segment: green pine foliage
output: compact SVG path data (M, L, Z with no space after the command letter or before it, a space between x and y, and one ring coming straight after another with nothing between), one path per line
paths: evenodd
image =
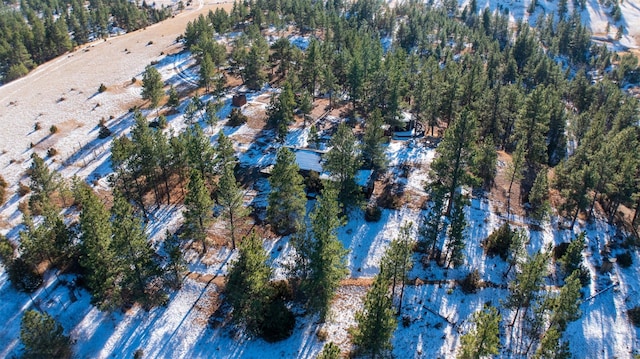
M276 162L272 170L272 174L269 180L271 187L271 191L268 198L267 217L275 232L282 235L296 232L303 229L306 209L306 194L304 190L304 179L299 173L299 168L295 161L295 154L286 147L282 147L277 153Z
M199 171L192 169L188 187L187 194L185 200L185 209L184 216L185 220L183 225L185 229L184 234L185 238L202 242L203 252L207 251L207 230L212 218L212 208L214 203L207 187L206 187Z
M432 185L443 189L448 195L449 202L444 213L449 216L453 207L456 193L460 186L473 184L473 180L470 172L474 154L474 143L476 131L476 121L473 113L465 110L457 117L451 126L445 133L444 138L436 150L437 155L431 166L431 176L434 180Z
M500 347L500 324L501 318L500 314L496 308L491 306L487 306L482 310L474 313L471 322L476 326L460 338L461 345L457 358L460 359L477 359L488 356L498 354Z
M289 131L288 127L295 121L294 114L294 110L296 106L293 90L289 81L285 82L281 92L277 97L273 95L268 111L268 123L275 129L278 142L284 142Z
M338 190L338 199L345 209L357 205L361 198L361 192L355 181L355 176L356 172L360 167L361 162L358 154L359 148L352 130L345 122L339 124L337 131L333 136L329 144L331 149L326 156L326 161L323 166L336 180L335 185Z
M380 110L376 109L367 120L362 146L362 157L363 167L375 170L377 171L386 169L388 161L385 154L383 145L384 139L384 131L382 127L384 123Z
M118 269L118 285L123 296L123 303L141 302L148 307L164 301L164 296L158 280L161 273L159 265L154 259L154 252L149 242L140 218L134 213L133 208L121 194L116 193L113 206L111 210L112 218L112 228L113 236L111 244L114 254L112 266Z
M226 299L233 309L233 315L234 321L246 327L249 331L257 333L263 321L270 294L269 280L272 274L272 270L267 263L268 257L262 246L262 240L253 232L250 236L244 238L239 248L239 258L231 264L229 272L226 278L225 289L225 295Z
M586 233L582 231L574 240L570 242L565 253L558 261L563 273L567 277L577 271L581 282L583 287L590 282L590 274L589 272L583 263L583 257L582 252L585 246L586 237Z
M312 238L309 243L308 274L303 284L303 290L307 298L309 308L320 314L320 319L324 321L328 313L330 302L340 282L347 274L345 259L347 251L338 240L336 231L341 224L339 217L340 212L337 200L337 192L329 187L325 187L311 215L311 230Z
M21 323L20 330L20 339L25 347L24 358L70 358L72 355L71 341L68 336L64 335L64 329L54 318L45 312L41 312L34 310L29 310L24 313Z
M112 245L112 229L109 213L100 199L87 184L77 184L74 190L77 201L83 206L80 215L80 253L79 264L83 268L86 285L93 296L92 300L99 308L109 310L114 309L121 305L121 299L118 286L116 285L118 270L112 265L115 261L115 255Z
M396 296L398 286L399 286L398 303L397 313L400 314L402 310L404 291L408 273L413 267L413 251L414 239L411 237L412 233L413 223L409 222L402 225L397 238L392 241L381 260L381 267L386 270L380 274L388 275L391 284L391 295Z
M163 88L164 84L161 76L158 70L152 65L148 65L143 73L142 78L142 98L150 102L150 108L156 108L159 104L164 94Z
M389 290L391 282L388 274L384 272L388 269L382 267L381 272L374 279L373 284L365 296L363 310L356 312L355 316L357 328L353 330L353 342L358 348L359 353L375 358L382 357L392 349L391 338L397 326L397 321L395 317L395 311L393 308L392 296Z
M243 202L244 192L236 180L232 166L225 166L219 181L217 196L217 200L221 207L223 216L227 221L227 227L230 233L231 244L234 250L236 247L236 234L238 227L249 213L249 209L245 207Z
M233 309L232 313L234 322L243 327L251 333L259 335L271 342L281 340L290 336L295 324L295 317L284 304L285 296L277 287L269 282L272 275L272 270L267 263L268 256L262 245L262 241L254 231L249 236L245 237L240 245L238 259L232 263L225 284L225 295L226 299Z
M341 353L340 349L337 345L332 342L328 342L330 343L325 344L317 359L337 359L341 358Z

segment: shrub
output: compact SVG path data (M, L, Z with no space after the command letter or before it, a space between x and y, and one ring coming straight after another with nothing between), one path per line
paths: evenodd
M481 287L481 282L478 270L474 270L467 275L460 283L461 289L465 294L469 294L474 293Z
M131 84L135 84L137 81L136 77L132 77L131 82Z
M133 356L134 356L134 359L142 359L144 355L144 353L143 349L142 349L138 348L140 349L136 349Z
M237 108L233 108L229 116L228 125L228 126L235 127L239 126L246 123L248 119L244 114L242 114L241 110Z
M162 115L161 114L158 118L158 127L161 129L166 129L168 126L168 122L166 116Z
M616 260L619 265L624 268L628 268L632 265L633 261L631 254L628 252L624 252L622 253L621 253L616 256Z
M512 238L512 232L508 223L506 223L493 232L483 241L483 245L486 252L489 256L494 256L499 255L503 260L507 259Z
M48 157L53 157L57 155L58 153L57 149L56 149L53 147L52 147L48 149L47 154Z
M19 183L18 187L18 193L20 197L22 197L26 195L31 191L30 187L22 183Z
M43 282L43 276L37 272L33 265L30 265L21 258L15 258L9 266L7 270L8 276L12 284L17 290L28 293L33 293Z
M367 206L366 210L365 211L365 217L364 217L367 222L378 222L381 218L382 211L381 210L378 206Z
M635 326L640 327L640 305L636 307L632 308L627 311L630 320Z
M103 139L108 137L112 134L111 130L107 127L103 125L100 125L100 128L98 136L99 139Z
M563 242L554 247L553 252L553 256L554 260L558 260L559 259L565 255L569 246L569 242Z
M325 344L321 352L317 358L318 359L337 359L341 358L341 353L340 349L337 345L332 342L328 342L330 343Z
M295 326L295 317L291 311L287 308L283 299L281 298L274 298L266 309L265 317L259 328L261 337L268 342L276 342L288 338L292 333Z
M323 187L321 180L319 177L319 173L315 171L310 171L308 175L305 179L305 183L306 187L308 193L320 193Z
M40 122L36 122L34 126L34 131L37 131L41 129L41 124Z
M54 125L52 125L49 130L51 134L54 134L58 132L58 128Z
M380 207L388 209L398 209L402 206L401 200L401 196L396 193L392 190L388 190L387 191L388 187L380 197L379 196L377 202Z
M102 83L101 83L98 89L98 92L101 93L105 92L107 89L107 87Z
M270 283L273 294L268 306L263 320L259 326L260 336L268 342L276 342L288 338L292 333L295 326L295 317L291 311L285 306L285 301L291 300L293 296L293 292L291 287L287 281L278 281Z
M2 205L6 200L6 196L7 192L6 190L8 186L8 184L2 176L0 174L0 205Z
M326 341L328 338L328 333L326 329L322 328L321 329L320 328L316 334L318 340L322 341Z
M402 318L402 324L404 328L409 327L411 323L411 319L408 315L404 315Z

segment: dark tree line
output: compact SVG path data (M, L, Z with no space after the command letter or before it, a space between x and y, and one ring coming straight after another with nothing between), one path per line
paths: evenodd
M144 3L140 7L134 2L119 0L100 0L90 1L87 8L83 2L76 0L45 0L43 1L21 1L19 11L4 4L0 5L0 83L8 82L25 75L36 66L73 49L74 46L81 45L93 39L106 37L115 26L128 31L133 31L167 18L171 14L168 8L157 9Z

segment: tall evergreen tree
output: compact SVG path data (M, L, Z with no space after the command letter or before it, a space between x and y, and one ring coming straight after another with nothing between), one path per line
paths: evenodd
M143 73L142 84L142 98L150 101L150 108L156 108L159 104L164 94L163 89L164 84L163 84L161 75L155 67L151 65L148 65Z
M335 179L338 191L338 198L341 204L348 208L350 206L355 204L359 201L360 197L359 189L355 181L355 175L360 166L360 160L358 154L358 148L355 137L351 129L344 122L339 124L337 131L332 138L329 144L331 148L327 155L324 169L330 172Z
M341 280L347 273L345 258L347 251L338 240L336 230L341 225L339 217L340 212L337 200L337 192L330 187L325 187L311 215L311 230L312 234L311 247L309 255L309 274L303 286L308 302L309 308L320 313L320 318L324 321L328 312L330 302Z
M474 313L472 320L476 327L461 337L461 347L457 357L459 359L479 359L486 356L499 354L500 343L499 326L501 319L500 313L495 307L489 306L482 310Z
M476 127L476 121L472 113L464 109L460 115L447 130L443 140L436 150L437 156L431 165L432 176L435 180L434 186L441 187L447 192L449 201L445 213L448 217L451 212L456 193L460 186L472 184L473 182L469 172L473 157L473 148L475 139Z
M229 272L225 280L225 297L233 309L233 317L234 321L245 326L250 332L258 333L262 324L265 320L265 313L272 293L269 281L272 274L272 270L267 263L268 257L262 245L262 241L253 231L249 236L244 238L239 248L239 258L231 264Z
M223 215L226 219L228 228L230 232L232 247L234 250L236 247L236 230L241 221L249 212L248 208L244 207L243 200L244 193L243 192L236 180L232 166L225 166L219 182L218 197L218 202L223 208Z
M303 228L306 208L306 195L304 189L304 181L302 177L299 173L299 168L295 161L295 154L286 147L282 147L277 153L276 162L273 168L271 176L269 180L271 187L271 191L268 198L267 217L276 233L285 234L296 232Z
M64 328L51 316L45 312L39 312L35 310L28 310L23 315L20 327L20 338L25 347L24 358L70 358L72 354L71 342L68 336L64 335Z
M398 298L398 306L397 313L401 315L406 278L409 272L413 267L412 249L414 241L411 237L411 231L414 223L410 222L401 226L398 237L391 242L381 261L381 275L383 267L385 269L384 274L388 275L390 279L392 300L396 293L396 288L399 284L400 288Z
M77 184L75 189L76 199L82 204L82 210L80 214L80 256L79 261L85 272L85 280L89 289L93 295L93 300L100 308L113 309L120 305L120 294L116 282L117 272L113 265L115 261L115 255L112 245L112 228L109 219L109 213L101 201L87 184Z
M201 242L203 247L203 252L207 251L206 241L207 233L207 227L211 220L213 202L209 191L205 185L199 171L192 169L185 203L186 210L184 214L185 221L184 225L186 229L184 234L188 237Z
M122 298L149 304L155 302L156 298L147 290L148 286L160 273L160 268L153 258L155 254L144 231L141 219L136 216L131 205L121 194L116 193L113 206L111 210L112 216L112 226L113 236L111 244L114 254L114 261L112 265L120 272L118 284L123 292L131 293L129 298Z
M464 209L467 202L466 198L460 198L455 200L451 215L451 222L449 227L448 234L446 262L447 267L451 265L456 266L461 265L464 261L464 256L463 252L466 245L466 231L467 223Z
M385 273L387 269L383 266L380 273L374 279L373 284L365 296L363 310L356 312L355 317L358 328L354 330L353 339L354 344L358 346L359 351L363 354L369 355L373 358L383 357L385 353L392 349L391 339L397 324L393 308L392 297L389 291L390 280L389 274Z
M377 171L386 169L387 159L385 154L383 145L384 137L384 131L382 127L384 123L381 113L379 109L375 109L368 119L365 126L365 130L362 147L362 152L363 166Z
M276 97L272 97L270 106L268 110L269 119L268 120L269 124L276 130L276 137L281 144L285 140L289 130L288 126L295 122L294 113L295 105L295 97L290 82L286 81L280 94Z
M174 288L177 289L181 288L183 281L183 275L187 268L185 259L180 244L179 237L167 231L164 242L164 249L168 256L168 262L165 268L169 284Z

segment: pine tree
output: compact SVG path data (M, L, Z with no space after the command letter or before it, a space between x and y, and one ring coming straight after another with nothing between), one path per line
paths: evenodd
M335 179L338 191L338 198L341 204L346 208L357 203L360 199L360 192L355 180L355 175L360 166L360 162L358 154L358 148L355 137L351 129L344 122L339 124L337 131L332 138L329 144L331 148L327 155L324 169L330 172Z
M320 319L324 321L328 312L330 302L341 280L347 273L345 258L347 251L338 240L336 230L341 225L339 217L340 212L337 200L337 192L329 187L325 187L311 215L311 231L312 235L311 246L309 253L309 275L303 284L304 292L307 297L309 308L320 313Z
M270 106L268 110L268 115L269 117L268 122L276 131L278 141L282 143L285 140L288 133L288 126L294 122L295 122L294 113L295 105L295 97L291 85L288 80L287 82L285 82L281 93L276 97L272 97Z
M512 161L508 164L507 171L507 175L509 179L509 186L507 192L508 197L507 200L507 216L510 217L511 203L511 197L513 184L517 181L520 181L523 177L523 171L525 158L526 154L526 150L524 142L520 141L517 145L515 150L512 156Z
M431 199L428 212L422 220L420 235L424 245L425 249L428 253L429 259L433 259L438 257L437 248L441 232L443 229L443 219L442 219L444 204L444 194L442 188L432 188L431 195Z
M258 45L254 44L248 52L244 65L243 77L244 83L250 90L259 90L262 86L266 78L263 69L265 61L265 55Z
M381 113L379 109L375 109L366 122L362 148L362 152L363 166L377 171L386 169L387 163L387 159L385 154L383 145L384 137L384 131L382 127L384 123Z
M203 248L203 252L207 251L206 241L207 233L207 227L211 220L213 201L207 188L204 183L199 171L194 169L191 172L187 195L185 199L185 204L186 210L184 214L185 222L185 235L194 240L201 241Z
M224 168L229 167L234 168L236 164L237 160L233 146L232 142L229 137L226 136L222 130L218 134L218 143L215 150L216 154L215 161L215 165L216 173L219 175L223 174Z
M483 189L490 189L493 185L496 173L497 157L496 147L493 141L490 137L485 139L484 143L479 147L474 157L474 167L473 171L478 178L482 180Z
M156 108L160 102L163 96L163 85L162 78L160 74L156 68L149 64L145 69L142 80L142 98L150 101L150 108Z
M447 130L443 140L436 150L437 156L431 165L432 176L435 180L434 185L442 188L447 192L449 201L445 213L448 217L453 207L453 202L455 198L455 194L459 186L472 184L472 180L469 174L469 172L473 157L473 148L475 139L476 127L476 121L472 113L464 109L460 115Z
M79 261L85 272L85 280L89 289L93 295L93 300L100 308L109 309L115 309L120 303L119 288L115 285L117 273L113 265L115 257L112 247L112 228L109 219L109 213L101 201L86 184L77 184L75 189L76 199L82 204L82 210L80 214L80 256Z
M216 172L215 169L215 162L214 160L216 152L214 148L212 147L209 138L204 133L202 129L198 124L186 130L185 134L186 142L187 165L192 169L198 170L203 181L210 183L211 180Z
M464 256L463 252L465 247L467 222L465 217L465 213L464 209L467 202L466 199L461 198L454 201L454 206L451 215L451 221L448 232L448 239L447 246L448 252L446 263L446 267L451 265L456 266L461 265L464 261Z
M54 318L45 312L39 312L35 310L28 310L23 315L20 328L20 339L25 347L24 358L69 358L72 354L70 337L64 335L64 328Z
M165 272L165 278L169 285L174 289L181 289L183 282L183 277L187 269L187 263L184 257L184 253L182 251L180 238L176 235L171 233L167 230L165 234L164 247L164 251L167 255L168 262L164 268Z
M213 77L215 73L215 66L212 60L210 55L205 51L200 62L199 78L199 82L200 86L205 87L207 93L208 93L213 82Z
M585 239L586 233L582 231L574 240L570 242L565 253L558 261L565 276L570 276L576 271L578 271L578 275L583 285L588 284L590 280L589 273L583 263L583 257L582 252L585 246Z
M146 303L153 303L157 300L148 292L147 287L160 273L160 268L153 258L155 254L144 231L141 219L134 214L132 206L121 194L116 193L111 211L112 215L112 226L113 236L111 245L114 253L114 261L112 265L120 272L120 280L118 284L131 295L130 300ZM130 298L122 298L125 300Z
M286 234L296 232L303 228L306 208L306 195L304 189L304 179L299 173L299 168L295 161L295 157L294 153L284 146L277 152L276 162L273 168L271 177L269 179L271 190L268 197L267 218L277 234Z
M547 173L547 169L543 168L537 175L530 193L529 196L529 203L531 206L532 219L533 218L539 221L547 217L550 210L549 197L549 190Z
M29 200L29 204L32 211L37 214L41 213L44 207L48 206L53 193L59 188L61 182L60 173L50 170L42 158L35 153L31 155L32 161L32 165L30 166L29 173L31 181L30 185L31 193L31 197Z
M400 292L398 298L398 305L397 314L401 315L405 284L408 273L413 267L413 257L412 259L414 241L411 237L411 232L413 225L411 221L401 226L398 237L391 242L381 261L381 268L385 268L384 274L388 275L391 282L391 291L392 299L396 294L396 287L400 284Z
M461 344L460 352L457 357L459 359L479 359L486 356L499 354L500 340L499 324L501 320L500 314L495 307L489 306L480 311L475 312L471 321L476 327L462 336L460 340Z
M561 332L564 332L569 322L579 319L581 315L580 308L581 300L581 292L580 271L576 270L570 276L565 279L565 283L560 290L560 292L553 302L552 313L550 320L550 327L557 326Z
M380 272L374 279L373 284L367 293L364 300L364 307L362 311L358 311L355 315L357 326L353 334L353 342L362 354L369 355L373 358L377 358L384 355L387 351L392 349L391 339L397 324L393 308L392 297L389 291L390 282L389 274L384 272L388 269L382 267Z
M248 208L244 207L243 200L244 193L243 192L236 180L235 175L231 166L224 167L222 175L219 182L218 195L218 202L223 208L223 216L227 219L227 223L230 234L233 249L236 249L236 230L240 222L249 212Z
M322 350L317 359L340 359L341 357L341 353L340 349L337 345L332 342L328 342L330 343L325 344Z
M171 85L171 86L168 93L168 98L167 105L172 109L176 111L180 103L180 100L179 95L177 91L173 85Z
M510 293L505 303L506 308L515 309L514 317L511 323L511 338L513 338L513 332L516 327L515 324L520 317L522 308L526 308L522 318L526 318L529 309L535 300L539 297L539 293L542 286L544 278L547 272L547 268L549 257L548 253L539 252L533 256L529 256L526 261L520 264L514 280L508 284Z
M233 318L235 322L244 325L250 332L258 333L265 319L265 313L272 294L269 281L272 274L272 270L267 263L268 257L262 245L262 241L253 231L249 236L244 238L239 248L239 258L231 264L230 269L225 281L225 295L226 299L233 309Z
M566 359L573 358L569 350L567 342L561 342L562 333L557 328L553 327L544 333L540 344L533 357L535 359Z

